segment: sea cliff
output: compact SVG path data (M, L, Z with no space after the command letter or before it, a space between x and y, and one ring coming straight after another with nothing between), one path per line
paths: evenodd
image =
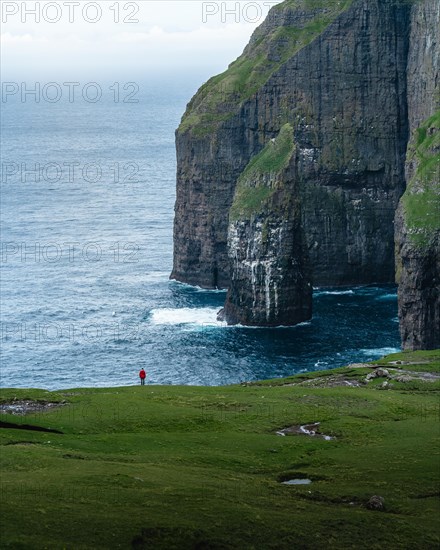
M414 132L417 126L428 124L437 107L439 54L438 31L439 0L408 2L365 0L342 1L288 0L272 8L264 23L254 33L243 53L225 72L208 80L191 100L176 133L177 159L177 191L172 278L207 288L229 288L222 316L228 323L267 326L295 324L311 317L311 285L345 285L394 282L396 248L400 280L399 303L404 347L431 346L429 338L406 336L413 331L426 331L439 314L424 306L436 299L435 236L429 227L428 267L418 252L410 253L406 238L405 197L399 202L407 186L415 188ZM402 266L411 265L426 274L421 307L427 318L418 328L407 327L420 312L410 312L406 298L414 291L415 280ZM438 183L438 146L425 143L434 161L429 193L435 194Z

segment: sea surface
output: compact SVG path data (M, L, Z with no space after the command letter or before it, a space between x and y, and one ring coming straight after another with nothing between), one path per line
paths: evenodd
M39 104L29 97L23 101L15 97L2 104L2 135L1 360L1 386L56 389L72 387L129 385L138 383L138 370L145 367L150 384L220 385L342 366L348 363L371 360L399 349L396 290L394 286L315 289L313 320L295 327L270 329L229 327L215 320L226 296L223 291L207 291L170 281L176 170L174 132L187 103L200 81L182 78L172 81L160 78L139 84L138 103L123 102L134 89L121 86L119 100L106 84L101 86L102 98L94 104L84 100L80 91L71 103L67 95L52 103L41 95Z

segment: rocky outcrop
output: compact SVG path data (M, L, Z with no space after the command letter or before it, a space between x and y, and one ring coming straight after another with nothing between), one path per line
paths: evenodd
M394 278L394 213L405 187L405 158L409 129L408 107L406 74L411 31L420 20L410 2L367 0L288 0L272 8L265 22L256 30L243 54L224 73L209 80L191 100L176 135L178 170L172 278L207 288L228 287L228 296L222 315L229 323L260 325L295 324L311 316L311 285L341 285L392 282ZM413 92L424 89L428 97L430 82L411 80ZM423 55L413 48L414 66Z
M408 60L408 111L411 135L406 158L406 172L407 188L396 213L395 228L396 254L396 278L399 284L398 293L399 318L403 349L432 349L440 347L440 32L440 0L426 0L413 5L411 16L411 30Z

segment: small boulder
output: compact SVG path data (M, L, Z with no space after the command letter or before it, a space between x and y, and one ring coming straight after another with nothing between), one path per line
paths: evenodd
M410 376L406 375L400 375L395 378L395 380L398 382L409 382L413 380L414 379Z
M377 378L378 377L384 377L389 378L390 376L389 372L387 369L381 368L379 368L375 370Z
M385 501L383 497L377 495L373 495L368 501L366 505L368 509L373 510L380 511L384 510L385 506Z

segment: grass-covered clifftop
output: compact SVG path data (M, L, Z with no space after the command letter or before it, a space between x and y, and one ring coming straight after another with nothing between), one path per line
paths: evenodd
M222 73L209 79L199 90L188 105L179 127L180 132L191 130L198 134L203 135L212 131L216 124L226 120L235 113L243 102L257 92L282 65L298 51L312 42L343 12L351 6L352 0L287 0L272 8L266 20L254 33L249 44L239 58L229 65L228 69ZM298 13L297 21L292 26L290 14L295 11Z
M295 149L293 137L293 127L289 124L285 124L281 129L277 137L267 143L260 153L254 156L248 164L238 179L233 203L229 213L229 222L239 219L246 219L261 211L266 203L282 182L280 175L287 166Z
M405 193L402 198L403 209L408 233L414 244L423 247L427 246L440 236L440 110L422 124L416 131L408 147L407 162L413 164L415 169L409 182Z
M1 421L56 429L61 433L5 428L0 431L2 481L1 548L65 548L69 549L130 548L176 549L309 548L436 548L439 543L439 384L440 350L430 352L397 354L376 362L388 370L390 378L375 378L365 384L365 376L374 370L370 364L255 383L223 387L154 386L56 391L5 389L0 391L2 408L32 408L38 400L42 409L23 416L3 413ZM303 435L276 435L280 429L321 421L319 430L334 439ZM385 498L384 511L369 510L366 503L373 494ZM291 478L310 478L312 484L292 486L279 483ZM46 402L57 402L62 405L43 410Z

